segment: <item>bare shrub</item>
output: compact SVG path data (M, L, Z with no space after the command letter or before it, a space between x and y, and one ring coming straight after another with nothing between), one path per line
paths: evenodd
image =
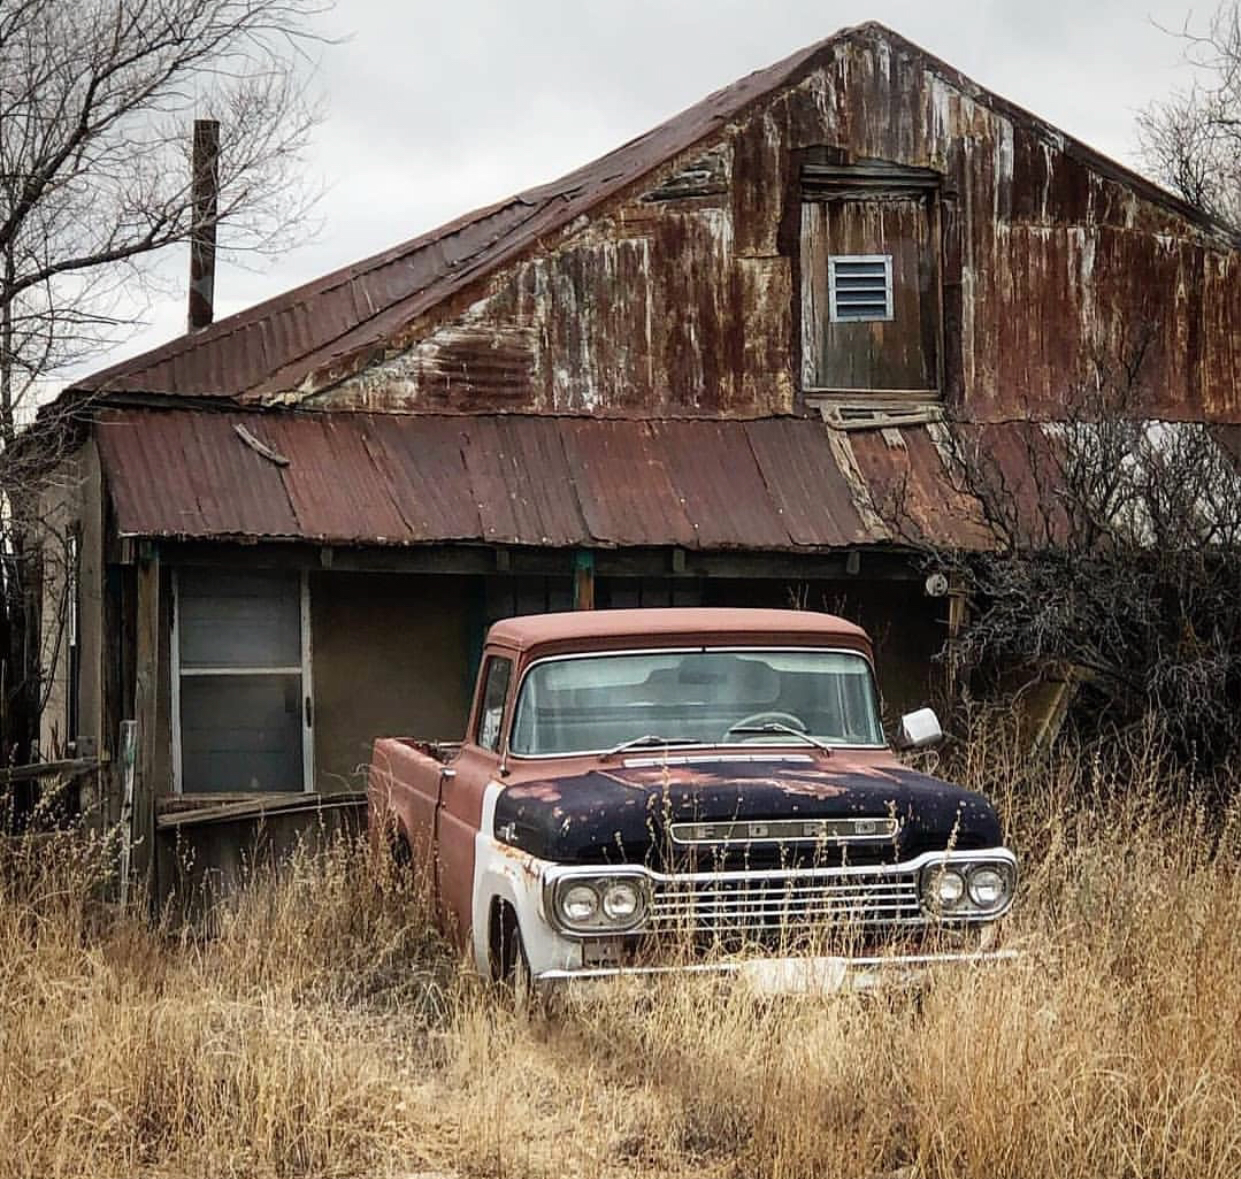
M918 552L926 570L942 572L967 605L963 624L944 652L964 693L991 696L1046 676L1075 685L1072 717L1083 736L1103 736L1155 718L1182 759L1209 767L1230 759L1241 745L1241 460L1209 424L1150 420L1140 371L1149 335L1138 331L1120 361L1097 358L1090 374L1068 393L1056 422L952 423L940 429L939 447L953 491L977 513L975 547L948 549L918 531L900 478L881 491L879 509L895 533Z

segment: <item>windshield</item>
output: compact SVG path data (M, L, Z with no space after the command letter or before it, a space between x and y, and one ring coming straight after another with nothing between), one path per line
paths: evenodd
M679 744L798 743L790 728L831 745L875 747L883 744L869 664L860 654L833 651L750 649L607 654L549 660L535 665L525 677L517 705L509 750L520 756L600 752L652 736Z

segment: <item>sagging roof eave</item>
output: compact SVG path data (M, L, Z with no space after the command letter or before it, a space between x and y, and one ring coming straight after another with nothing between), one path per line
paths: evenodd
M212 344L286 309L303 304L374 269L435 244L502 211L524 204L533 210L532 218L558 200L565 208L532 238L520 234L521 224L507 232L516 240L491 254L491 242L474 256L482 260L455 273L451 289L432 292L448 276L441 273L402 299L372 311L324 344L288 358L260 384L196 396L203 401L230 400L251 407L320 392L352 375L371 361L377 348L397 346L412 326L443 303L539 248L551 236L582 215L596 215L615 202L622 202L683 162L685 157L703 150L754 107L795 87L843 44L851 40L884 43L921 62L924 68L973 100L1032 132L1098 173L1173 213L1225 249L1241 249L1241 231L1225 225L1144 177L968 77L954 67L876 21L847 28L719 90L652 129L561 178L480 209L362 261L341 268L220 321L199 333L184 336L76 382L61 395L126 393L125 379L192 349ZM606 177L588 203L573 202L574 181L606 173L609 161L623 162L625 152L683 123L692 127L695 114L765 74L772 80L712 118L715 124L633 172ZM368 335L366 326L391 314L405 302L404 327ZM299 362L352 336L360 337L323 362L300 373Z
M347 550L415 553L455 549L483 552L575 553L586 547L593 552L616 553L679 549L703 556L767 555L781 557L839 557L854 551L863 554L914 558L926 551L925 547L892 541L861 540L845 545L772 546L765 548L742 545L699 547L675 541L629 545L593 539L580 545L539 545L501 540L481 541L475 538L454 538L411 542L376 538L365 539L286 534L241 533L231 532L207 535L166 532L142 532L117 528L113 534L118 541L195 545L255 547L259 545L302 546ZM953 546L938 545L935 551L946 552Z

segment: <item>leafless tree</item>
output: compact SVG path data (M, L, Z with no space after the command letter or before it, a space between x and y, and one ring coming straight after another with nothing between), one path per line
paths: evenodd
M1226 0L1202 29L1188 21L1177 35L1183 40L1193 80L1169 97L1152 103L1138 116L1139 144L1145 161L1159 179L1193 205L1234 226L1241 227L1241 0Z
M954 661L960 684L1015 682L1021 675L1068 677L1078 685L1076 721L1090 729L1111 731L1155 715L1183 754L1211 762L1241 751L1241 455L1229 449L1228 434L1201 423L1150 421L1140 375L1147 334L1139 331L1122 363L1096 362L1090 375L1069 392L1056 422L949 423L940 436L940 451L959 503L970 504L976 543L949 549L914 529L903 482L893 479L878 507L898 536L919 550L928 571L943 572L970 606L966 623L943 654Z
M25 756L39 696L31 631L38 530L37 472L47 472L71 423L48 423L34 442L21 433L45 382L67 366L88 358L123 334L136 293L146 289L157 253L190 238L192 223L191 129L194 118L216 118L221 126L219 202L212 221L225 252L275 254L295 240L314 195L302 180L301 157L320 112L308 88L312 50L323 42L316 24L331 0L0 0L0 477L3 610L0 638L4 731L6 757Z

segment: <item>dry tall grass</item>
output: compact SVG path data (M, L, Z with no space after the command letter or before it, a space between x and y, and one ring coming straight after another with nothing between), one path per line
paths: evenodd
M1233 1179L1241 1170L1241 808L1202 797L1170 810L1168 797L1194 793L1167 768L1154 741L1122 758L1063 755L1050 765L1027 765L991 738L969 745L960 773L1001 800L1026 872L1010 938L1027 952L1011 969L944 976L923 994L768 1002L706 979L606 987L552 1019L523 1015L470 981L430 933L416 894L341 846L254 886L203 942L112 914L94 898L106 855L77 841L17 857L0 871L0 1175L405 1175L437 1170L470 1175L868 1176L895 1171L929 1177L1147 1176Z

